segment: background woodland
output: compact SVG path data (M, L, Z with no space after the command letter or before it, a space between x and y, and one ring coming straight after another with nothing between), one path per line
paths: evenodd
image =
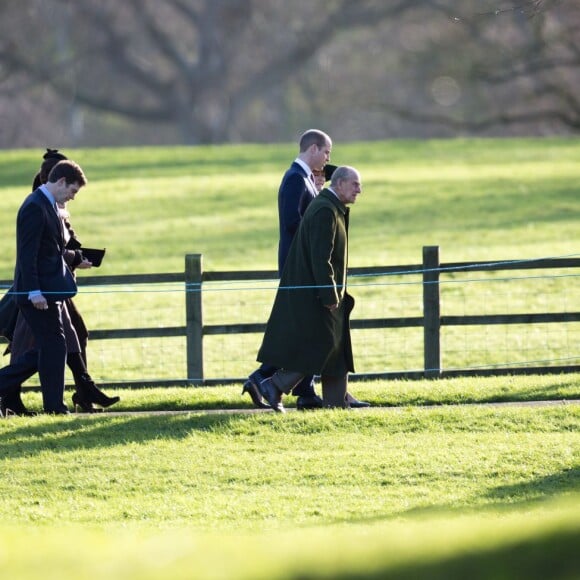
M1 0L0 13L0 147L84 147L144 144L197 144L292 141L309 125L325 129L338 141L461 136L523 136L576 134L580 128L580 4L575 0L339 0L161 0Z

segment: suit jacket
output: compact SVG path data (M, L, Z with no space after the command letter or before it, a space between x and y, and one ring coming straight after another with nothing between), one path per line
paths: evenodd
M65 244L61 220L47 198L40 189L36 189L25 200L18 211L16 232L17 244L16 263L14 281L15 299L18 304L27 304L29 291L40 290L49 302L61 301L76 295L77 289L75 280L64 259L65 251Z
M300 164L294 161L284 175L278 193L279 226L280 234L278 253L278 268L281 275L293 238L297 231L302 217L309 203L316 197L317 193L315 186L309 178Z
M258 356L258 361L308 375L325 374L333 376L343 376L349 371L354 371L350 331L349 317L355 301L346 291L347 258L348 254L348 222L349 210L331 191L323 190L310 204L302 220L286 261L273 307ZM331 311L325 306L339 303L338 310Z

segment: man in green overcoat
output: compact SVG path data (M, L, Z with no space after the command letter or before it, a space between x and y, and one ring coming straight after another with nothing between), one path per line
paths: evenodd
M356 169L344 165L335 170L329 187L321 192L308 206L292 244L283 270L279 286L258 357L260 361L280 368L274 375L260 384L261 393L276 411L283 412L282 395L289 392L305 375L320 375L325 407L344 407L349 372L354 371L350 333L349 317L355 301L346 291L349 205L353 203L362 190L360 175Z

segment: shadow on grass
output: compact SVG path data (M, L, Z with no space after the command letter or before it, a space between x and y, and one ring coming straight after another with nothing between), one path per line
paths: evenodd
M80 418L73 421L69 419L57 420L35 424L29 422L6 433L0 441L0 457L7 459L30 456L46 451L69 451L79 449L92 449L105 448L128 443L144 443L148 441L160 439L180 440L188 437L193 432L199 431L203 432L222 431L237 422L247 420L252 416L238 414L185 415L169 416L117 417L111 416L104 419Z
M446 517L453 515L481 514L487 511L491 513L511 512L519 506L527 506L531 508L568 493L576 494L580 493L580 467L573 467L556 473L517 484L497 487L489 490L484 495L478 496L493 502L483 504L476 501L466 505L457 505L450 503L444 503L413 507L393 514L368 517L335 518L332 524L366 524L397 520L409 517L420 519L432 517Z
M507 502L513 506L514 500L528 502L536 500L543 500L551 496L567 492L580 492L580 467L569 468L552 474L516 484L510 485L499 486L488 491L486 495L489 498Z
M515 542L505 542L498 546L484 547L480 551L455 554L449 557L435 558L431 561L415 561L396 566L377 566L374 570L366 572L359 570L333 574L333 578L340 580L362 579L401 580L414 580L427 577L431 580L444 580L468 578L472 580L483 580L515 578L525 578L529 580L543 580L547 578L554 580L570 580L577 577L580 560L577 548L580 543L580 531L577 527L557 530L535 537L523 539ZM324 576L304 574L300 578L320 578Z
M532 387L525 390L520 390L515 393L497 394L484 399L483 402L500 402L523 401L537 401L573 399L580 398L580 392L578 389L578 381L568 380L560 383L548 385L540 385L536 387ZM566 391L570 388L571 392L561 392Z
M519 504L536 505L566 493L580 493L580 467L574 467L554 473L516 484L498 486L487 491L482 497L494 501L486 506L493 510L512 509ZM419 515L423 516L441 513L450 513L458 508L447 503L433 506L412 508L404 513L408 515ZM462 505L458 511L464 513L469 509ZM473 507L478 511L483 507L479 504Z
M447 394L438 392L432 397L426 392L414 397L409 396L404 402L384 400L378 403L387 406L407 405L416 406L463 405L489 403L511 403L541 401L558 401L575 400L580 398L580 392L578 388L578 381L568 380L560 383L548 385L541 385L523 390L512 391L501 393L495 391L489 395L465 395L459 400L456 393Z

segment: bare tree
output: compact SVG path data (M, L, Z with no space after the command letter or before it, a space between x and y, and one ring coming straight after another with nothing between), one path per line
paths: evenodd
M52 142L95 144L95 133L111 126L112 141L142 141L145 133L154 142L163 136L186 143L214 143L235 140L271 140L288 135L290 119L299 119L302 127L312 119L342 138L380 138L393 135L418 136L493 131L509 133L512 127L529 133L576 131L579 125L580 7L575 0L325 0L324 5L306 0L85 0L2 0L0 7L0 120L3 126L0 147L23 142L34 116L36 130L45 125L47 135L59 135L55 127L66 125L69 139ZM91 141L83 140L83 120L91 125Z
M418 102L411 103L386 99L374 101L377 107L393 116L421 124L440 125L454 131L482 132L500 128L505 133L509 127L523 127L527 132L540 133L562 129L574 132L580 130L580 5L572 0L516 0L511 6L499 5L494 10L492 2L488 3L489 9L479 12L473 2L462 2L460 7L444 6L448 19L444 34L413 57L409 65L412 70L423 72L427 63L431 66L431 78L427 77L428 90Z
M96 110L112 113L138 122L171 123L180 128L185 143L227 141L245 109L268 90L295 74L324 46L344 30L376 24L410 9L421 2L417 0L396 0L392 2L329 0L321 11L315 3L301 2L242 0L127 0L121 2L115 0L22 0L14 10L27 10L27 35L3 25L0 61L4 71L17 71L37 83L50 86L60 98Z

